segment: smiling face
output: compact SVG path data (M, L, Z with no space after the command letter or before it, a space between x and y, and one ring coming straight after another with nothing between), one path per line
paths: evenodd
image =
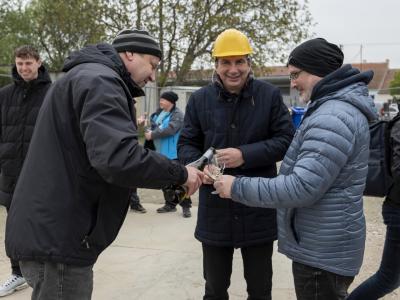
M291 65L289 65L288 68L291 86L291 88L296 89L299 93L300 97L299 99L301 103L305 104L310 101L311 94L314 87L322 78L311 74L305 71Z
M17 57L15 58L15 62L16 68L18 73L24 81L28 82L37 78L38 76L38 71L41 65L41 61L34 58L27 56L29 57Z
M152 55L146 54L141 54L129 52L123 52L125 53L120 53L123 60L128 71L131 75L131 79L140 87L144 87L149 81L154 83L156 76L156 71L161 58Z
M221 57L217 58L216 63L215 69L221 80L225 88L231 93L239 94L241 90L245 84L251 69L250 63L246 55L238 56Z

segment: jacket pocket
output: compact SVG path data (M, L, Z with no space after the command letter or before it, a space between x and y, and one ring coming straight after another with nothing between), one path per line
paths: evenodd
M296 213L297 209L295 208L289 208L291 209L287 209L287 211L285 215L285 225L287 237L289 241L295 244L299 244L299 238L298 233L296 227Z
M86 248L94 248L99 253L101 252L114 241L122 225L128 210L129 202L129 189L124 189L114 193L107 191L102 195L101 195L98 203L95 222L90 233L85 236L82 241L82 246Z

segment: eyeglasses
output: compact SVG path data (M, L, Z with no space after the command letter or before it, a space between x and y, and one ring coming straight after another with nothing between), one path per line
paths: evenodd
M298 78L303 71L304 70L298 70L300 71L290 73L289 76L289 80L292 81L298 79Z

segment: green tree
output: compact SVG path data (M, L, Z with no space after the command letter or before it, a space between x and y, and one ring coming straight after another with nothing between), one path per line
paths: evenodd
M308 36L311 23L311 17L308 11L308 1L286 0L138 0L134 1L114 0L109 3L107 18L107 26L110 37L123 27L132 26L147 28L159 40L163 53L158 80L159 85L164 86L172 71L175 75L175 84L183 83L188 72L194 67L211 66L210 56L212 45L219 33L228 28L236 28L246 33L251 39L255 52L253 59L257 65L262 65L267 62L283 61L291 47Z
M301 4L296 0L159 0L153 5L146 7L147 12L143 13L142 17L150 30L159 40L163 47L164 59L161 64L160 69L159 84L163 87L170 72L174 71L176 75L175 83L182 83L194 64L200 66L206 62L210 62L210 56L212 45L219 33L228 28L235 28L241 30L250 37L255 51L254 58L255 63L261 65L267 62L282 60L286 55L285 50L307 37L311 21L307 1Z
M151 11L150 7L154 4L156 0L109 0L104 3L103 8L103 13L101 17L102 21L106 25L108 34L110 38L114 36L117 32L124 28L128 28L132 27L139 28L144 28L143 19L143 15L149 11Z
M254 48L253 62L260 66L268 62L283 60L288 51L295 44L307 37L311 21L307 0L193 0L90 0L26 0L23 4L16 0L0 0L5 6L0 9L0 16L4 24L0 30L0 46L6 46L0 49L0 63L6 61L5 56L10 54L11 49L24 41L29 42L44 50L45 57L53 70L60 70L63 62L68 53L89 43L94 43L104 40L110 42L117 32L126 27L140 27L148 29L160 42L165 57L160 64L159 85L164 86L170 74L175 74L175 83L182 83L193 66L197 68L213 66L210 56L213 43L219 33L228 28L236 28L248 35Z
M98 0L71 0L67 1L61 0L33 0L29 6L29 12L33 20L32 29L37 37L41 49L44 49L49 64L53 70L61 70L64 60L72 50L76 50L88 44L96 43L106 38L105 26L97 16L101 14L103 7L103 2Z
M389 85L390 89L390 94L393 96L400 96L400 71L396 71L398 72L395 72L393 80L391 81Z
M0 20L2 20L2 24L0 27L0 65L9 65L13 63L13 53L15 48L21 45L31 43L32 37L30 25L31 25L31 21L25 12L25 7L24 2L16 0L0 0Z
M106 30L106 26L101 18L104 14L105 0L71 0L67 1L59 0L35 0L22 2L18 1L1 0L0 18L4 21L0 30L0 63L9 62L14 49L21 44L32 44L42 51L42 55L52 71L60 71L64 60L72 50L78 49L87 44L98 42L107 39Z

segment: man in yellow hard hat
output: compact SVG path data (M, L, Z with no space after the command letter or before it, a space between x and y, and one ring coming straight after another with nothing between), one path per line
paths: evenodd
M217 37L214 45L212 55L215 60L215 73L211 84L193 93L187 105L183 128L178 143L178 158L183 162L188 163L200 157L203 152L211 146L217 149L216 157L221 167L225 167L225 173L237 176L264 177L276 177L276 162L282 159L292 139L294 130L287 107L283 103L279 89L266 82L254 79L252 74L250 55L252 51L248 38L240 31L228 28ZM240 247L244 266L244 275L247 285L248 299L271 299L273 242L277 239L276 211L272 209L251 207L228 200L221 200L218 195L213 194L212 178L206 176L200 189L198 216L195 237L202 243L203 253L203 273L206 282L204 299L228 299L233 254L235 249Z

